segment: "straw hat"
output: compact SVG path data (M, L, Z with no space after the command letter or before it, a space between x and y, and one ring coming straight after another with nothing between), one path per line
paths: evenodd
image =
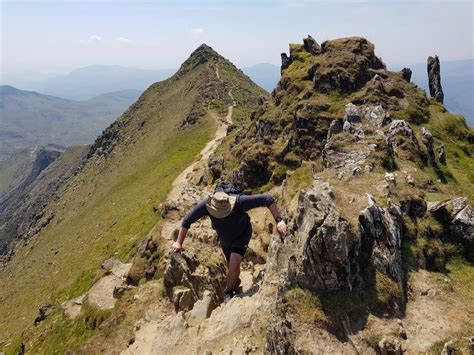
M210 215L216 218L224 218L228 216L231 212L234 207L237 197L235 196L229 196L226 192L220 191L213 194L209 196L208 201L206 204L206 208Z

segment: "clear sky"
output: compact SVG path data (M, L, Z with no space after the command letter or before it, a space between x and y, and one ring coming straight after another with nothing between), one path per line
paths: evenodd
M438 54L441 60L451 60L473 58L473 2L439 1L268 1L99 1L70 1L64 0L1 1L1 71L4 76L26 75L37 76L64 73L78 67L94 64L114 64L152 69L175 68L201 43L206 43L240 67L265 62L279 64L281 51L287 51L288 43L299 43L306 34L311 34L320 43L327 39L357 35L366 37L376 45L376 53L390 66L424 62L428 55Z

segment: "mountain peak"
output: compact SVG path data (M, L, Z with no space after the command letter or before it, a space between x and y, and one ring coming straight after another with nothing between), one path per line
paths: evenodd
M195 68L200 65L204 64L212 60L219 60L224 58L219 54L216 51L206 44L202 44L195 49L184 63L180 67L179 73L185 73Z

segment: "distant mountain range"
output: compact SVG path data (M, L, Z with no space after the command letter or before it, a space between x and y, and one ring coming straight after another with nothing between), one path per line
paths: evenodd
M33 90L45 94L51 95L73 100L87 100L104 93L130 89L143 91L153 83L170 77L177 69L150 70L114 65L92 65L80 68L74 70L68 74L54 77L24 85L22 89Z
M19 90L11 86L0 86L0 107L2 118L2 123L0 127L0 161L19 149L48 144L55 144L65 146L90 143L131 104L140 96L141 91L135 90L125 90L103 94L86 101L74 101L30 91Z

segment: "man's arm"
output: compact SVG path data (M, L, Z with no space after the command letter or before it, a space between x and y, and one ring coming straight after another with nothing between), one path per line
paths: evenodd
M207 211L206 207L207 199L205 199L199 203L185 216L181 224L181 227L176 241L172 244L171 251L179 252L183 251L182 245L186 236L187 232L192 224L204 216L207 215Z

